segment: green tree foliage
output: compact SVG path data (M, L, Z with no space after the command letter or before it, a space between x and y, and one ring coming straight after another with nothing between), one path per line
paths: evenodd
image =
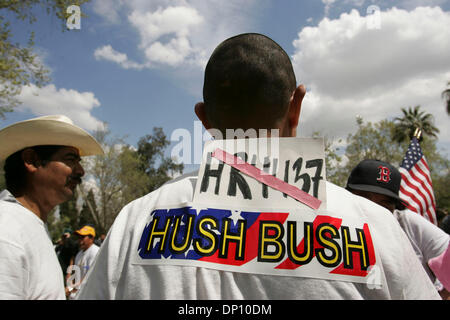
M58 215L57 212L58 212L57 208L54 208L49 214L47 220L47 224L51 239L52 239L53 243L55 243L60 239L64 229L70 226L70 221L69 217L65 216Z
M77 209L77 204L76 204L78 196L78 192L75 192L75 194L73 198L59 205L59 213L60 217L64 219L67 223L62 227L69 227L73 230L76 230L78 227L79 217L79 213Z
M73 231L77 230L83 226L87 224L92 224L93 220L91 211L87 209L87 204L85 200L83 203L83 207L80 211L77 205L78 201L81 196L78 188L73 198L61 204L55 209L49 215L47 223L53 242L60 238L64 229L67 228L71 229ZM95 202L92 202L93 196L92 190L87 195L87 199L91 201L95 209Z
M340 148L335 145L342 143L342 138L335 142L333 138L326 137L325 135L324 139L325 155L326 171L326 175L327 181L340 185L342 181L347 177L342 177L342 169L340 165L342 158L339 154L339 150ZM313 133L313 138L322 137L322 134L318 131Z
M432 115L420 110L420 105L413 108L415 109L409 108L407 110L403 108L401 110L404 116L400 117L396 117L394 121L396 125L394 135L394 140L400 143L405 141L409 141L413 138L416 128L420 129L422 132L422 136L419 142L423 137L427 136L436 138L438 132L439 134L439 129L434 126L434 120Z
M396 167L399 168L410 142L409 139L400 143L394 139L398 129L397 125L394 121L384 120L374 123L369 122L365 123L361 118L357 119L358 128L356 132L348 135L346 142L347 145L344 157L346 160L345 164L339 163L335 164L333 177L330 181L344 187L351 171L359 162L365 159L376 159L390 163ZM448 191L450 161L443 155L439 151L436 146L437 140L434 136L424 136L420 144L425 157L430 168L434 191L438 208L447 212L450 209Z
M150 191L149 184L150 186L150 177L146 174L144 174L144 161L137 151L127 147L128 148L123 148L119 158L121 169L119 175L119 179L123 185L122 192L122 202L125 204L137 198L146 194Z
M94 220L93 215L94 217L97 210L97 209L93 191L91 188L87 194L86 193L86 198L79 213L77 224L78 225L74 228L79 228L87 224L92 224Z
M53 13L61 22L63 31L67 19L69 15L66 11L70 5L80 5L91 0L0 0L0 117L5 119L5 112L12 112L14 107L21 102L16 98L20 93L23 86L31 84L41 87L50 81L49 72L42 63L39 57L34 51L34 41L35 33L31 32L26 45L21 44L13 40L14 32L11 28L11 19L20 20L24 23L34 24L37 19L33 10L39 6L45 9L49 15Z
M348 135L346 142L347 146L345 152L346 163L337 171L337 184L344 187L351 171L359 162L365 159L376 159L390 163L398 167L404 157L409 141L401 144L394 141L393 137L395 129L395 125L393 121L385 120L375 123L370 122L364 123L363 118L358 118L357 123L358 127L356 132Z
M171 159L164 156L164 150L169 146L170 142L166 137L162 129L162 128L154 127L152 135L147 135L141 138L138 143L138 148L137 152L139 156L143 161L141 169L149 177L148 191L150 192L156 189L169 180L176 173L182 173L184 168L183 164L177 164Z
M121 169L120 155L122 151L123 141L117 138L110 138L110 131L98 131L93 134L96 139L103 147L106 154L86 159L83 163L86 174L83 183L81 187L83 199L92 218L92 223L96 228L98 232L105 232L112 224L122 205L121 192L123 186L120 180ZM91 190L96 194L95 201L87 196ZM91 187L93 183L96 187ZM85 180L89 181L88 185Z
M447 214L450 214L450 192L448 191L448 187L450 184L450 166L448 166L446 174L441 175L434 178L432 182L433 182L433 187L437 204L439 208ZM449 165L448 160L446 165Z

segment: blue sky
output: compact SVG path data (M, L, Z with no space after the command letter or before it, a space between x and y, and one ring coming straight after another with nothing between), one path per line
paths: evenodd
M450 117L446 115L443 101L440 96L450 78L450 0L413 0L409 1L371 0L230 0L226 1L206 0L93 0L80 8L89 17L81 18L81 29L62 32L59 20L36 9L38 21L31 25L21 22L12 23L17 41L24 39L30 30L36 33L35 45L43 62L51 71L52 82L43 88L27 87L21 93L22 105L0 122L0 127L36 116L50 114L64 114L73 119L75 123L91 132L105 121L114 135L126 137L126 142L135 146L140 137L151 133L154 126L162 127L169 139L176 129L183 128L193 133L196 118L193 110L195 103L202 100L203 70L210 53L222 41L231 36L246 32L264 33L276 41L291 55L298 82L306 85L308 92L303 104L298 136L308 136L316 130L332 139L344 138L356 129L355 119L358 115L368 122L401 116L400 108L420 104L425 111L434 115L437 127L441 130L439 146L445 155L450 149ZM370 24L374 16L366 12L372 4L381 9L379 25Z

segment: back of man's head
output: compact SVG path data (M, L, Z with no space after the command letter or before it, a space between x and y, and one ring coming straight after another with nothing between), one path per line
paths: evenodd
M238 35L222 42L215 50L211 56L205 70L203 93L207 119L212 126L224 132L226 128L259 129L263 128L267 129L276 128L277 123L282 120L288 111L290 98L296 87L296 79L290 59L284 50L275 42L264 35L251 33Z

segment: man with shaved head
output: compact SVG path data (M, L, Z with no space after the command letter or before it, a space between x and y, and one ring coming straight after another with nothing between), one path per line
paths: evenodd
M197 103L195 110L206 129L214 128L220 130L224 136L226 128L240 128L245 130L250 128L261 129L280 129L280 136L286 137L295 135L299 114L295 113L300 111L301 100L306 92L303 86L296 88L296 80L289 57L279 45L268 38L257 34L246 34L228 39L219 45L212 54L206 67L203 92L204 103Z
M177 178L151 193L128 204L118 216L99 252L96 262L81 289L78 299L329 299L440 299L417 259L406 237L387 210L365 199L355 196L344 189L326 182L326 212L330 219L351 219L364 220L370 228L373 244L376 249L377 269L371 274L381 284L378 288L370 283L358 283L331 275L307 277L295 272L296 268L305 269L300 263L284 270L284 275L263 272L255 266L263 260L262 255L248 262L245 272L230 271L229 265L224 266L223 258L234 248L233 262L238 265L242 263L237 245L242 243L242 230L250 220L233 219L228 210L206 208L195 214L190 209L198 176L194 173ZM219 132L226 136L227 129L276 129L280 137L295 137L305 90L303 85L297 85L292 65L286 52L273 40L261 34L241 34L224 41L215 49L206 67L203 92L204 102L196 103L195 112L207 130ZM284 226L275 222L265 231L259 230L271 245L278 244L281 259L286 252L274 234ZM258 236L247 237L244 249L259 248ZM351 242L347 254L356 250L365 258L366 248L359 244ZM336 230L328 226L326 243L330 249L335 243L328 232ZM315 248L310 249L325 259L323 247ZM205 258L213 259L210 264L198 262ZM321 268L313 256L311 264ZM299 262L301 252L295 252ZM330 265L336 262L329 256ZM221 250L217 250L219 236ZM269 245L261 250L268 250Z

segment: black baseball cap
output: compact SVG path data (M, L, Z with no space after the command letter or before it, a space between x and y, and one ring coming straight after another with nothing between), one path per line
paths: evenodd
M348 179L346 189L350 189L366 191L386 195L396 200L396 209L402 210L405 209L408 204L399 197L399 192L401 180L401 175L398 169L386 162L370 159L361 161L352 171Z

